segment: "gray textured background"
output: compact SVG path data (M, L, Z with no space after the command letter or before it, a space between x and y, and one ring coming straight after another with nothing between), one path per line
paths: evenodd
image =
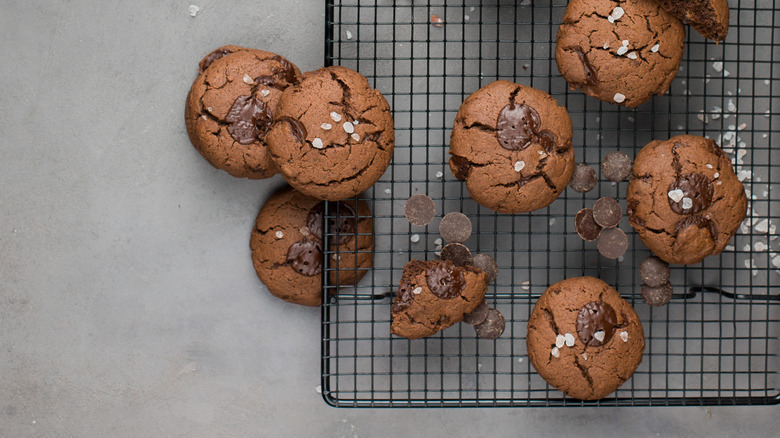
M551 436L573 434L580 436L772 436L770 428L777 425L778 407L687 408L340 410L328 407L314 389L319 383L319 310L292 306L270 296L255 276L249 256L248 239L255 214L268 193L283 183L279 177L264 181L237 180L209 166L188 143L183 120L183 103L200 58L211 49L228 42L283 53L306 71L322 65L323 1L224 0L108 2L3 0L0 4L0 219L0 437L209 436ZM202 9L193 19L187 9L192 2Z

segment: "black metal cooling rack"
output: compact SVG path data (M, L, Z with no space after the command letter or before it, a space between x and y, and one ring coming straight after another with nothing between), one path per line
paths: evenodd
M327 403L335 406L386 407L632 405L709 405L774 404L780 402L780 266L780 239L775 241L780 215L780 149L774 150L780 138L780 12L771 0L742 1L730 10L732 25L726 42L717 45L688 30L684 60L669 93L633 110L603 103L568 88L554 64L554 42L567 2L563 0L542 1L387 1L329 0L326 4L325 64L340 64L359 71L386 96L394 112L397 139L394 161L381 180L365 194L374 212L374 266L356 288L327 285L322 311L322 394ZM499 215L476 204L446 166L449 133L460 103L471 93L495 79L507 79L547 91L567 107L573 120L576 158L597 168L603 154L620 149L632 156L649 141L686 133L714 137L733 158L751 200L748 218L725 252L698 265L673 268L674 300L664 308L650 308L641 301L637 266L649 253L624 219L620 227L630 235L630 249L619 262L602 258L592 243L583 242L573 229L574 214L603 195L624 200L626 184L604 182L585 196L568 190L548 208L524 215ZM550 283L581 274L599 277L614 286L635 306L647 333L644 360L630 380L611 396L594 403L568 399L538 376L528 361L525 348L526 324L534 302ZM505 333L496 341L477 340L472 327L461 323L426 339L411 341L390 335L390 305L404 266L412 258L435 259L439 218L454 210L470 216L475 232L466 244L474 252L491 254L501 267L497 280L489 288L486 299L508 319ZM403 202L415 193L425 193L436 201L438 218L426 228L411 226L403 216ZM327 251L323 280L333 267L327 262L340 256Z

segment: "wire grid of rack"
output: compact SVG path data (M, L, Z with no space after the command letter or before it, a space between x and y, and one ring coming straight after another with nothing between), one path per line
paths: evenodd
M344 65L360 72L387 97L394 114L396 137L395 159L380 181L364 195L374 211L374 265L356 288L328 284L325 279L339 253L326 250L323 282L326 292L322 310L322 394L327 403L335 406L384 407L776 404L780 401L780 273L773 261L780 249L775 226L780 220L780 151L769 147L780 139L780 15L772 0L742 1L731 12L731 27L727 42L717 45L688 28L684 58L670 92L634 110L603 103L570 89L559 75L554 60L555 39L567 2L493 1L387 1L329 0L326 4L325 65ZM603 195L618 198L625 210L625 183L601 182L595 190L583 195L567 189L550 207L528 214L500 215L477 205L447 167L449 134L460 103L470 94L495 79L506 79L544 90L568 108L573 121L576 158L597 168L603 155L617 149L633 155L649 141L686 133L714 137L733 158L750 198L749 217L724 253L695 266L673 266L674 300L667 306L653 309L642 302L637 266L649 253L624 219L619 226L630 235L629 251L618 262L602 258L593 244L580 240L573 227L574 215ZM611 396L594 403L566 398L537 375L527 359L525 346L526 324L534 303L547 286L566 277L594 275L614 286L636 308L646 333L645 357L631 379ZM503 336L493 341L477 339L473 328L461 323L425 339L412 341L390 335L390 306L405 264L412 259L436 259L439 219L450 211L461 211L471 218L475 232L465 244L474 252L492 255L500 265L497 281L490 285L485 299L504 314L507 324ZM403 215L404 200L416 193L425 193L436 202L438 219L425 228L411 226ZM323 221L340 214L336 208ZM337 238L330 230L325 239Z

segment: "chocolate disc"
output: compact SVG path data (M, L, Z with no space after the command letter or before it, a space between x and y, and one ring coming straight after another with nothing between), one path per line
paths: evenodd
M459 212L451 212L444 216L441 221L439 227L439 231L443 239L448 242L462 243L470 237L472 230L472 226L471 222L467 216Z
M665 305L670 301L673 295L673 286L668 282L658 287L653 287L646 285L642 285L641 294L644 302L651 306L657 307Z
M502 314L498 310L490 308L488 311L486 319L482 322L474 326L477 336L482 339L487 339L489 340L496 339L501 336L505 328L505 320Z
M575 228L579 236L586 241L593 241L598 238L602 231L602 227L596 223L593 217L593 210L585 208L579 211L575 218Z
M607 303L600 301L594 301L587 304L581 308L577 316L576 323L576 328L580 341L588 346L597 347L608 343L614 334L614 329L617 324L617 316L615 310Z
M585 193L591 191L596 185L598 181L596 171L591 166L581 163L576 165L571 181L569 185L572 189L579 193Z
M472 256L470 250L464 245L457 243L450 243L442 248L440 258L443 260L448 260L459 267L467 266L472 264Z
M625 233L619 228L603 229L597 241L597 247L600 253L605 257L611 259L617 259L623 255L624 255L628 247L628 239Z
M630 157L622 152L616 151L608 154L603 158L601 165L601 171L605 178L611 181L616 182L624 181L631 174L632 168L632 162Z
M669 264L654 256L650 256L641 262L638 269L640 277L644 285L657 288L670 281L670 271Z
M476 325L482 323L487 318L489 310L489 306L484 299L478 306L475 310L470 313L465 314L464 317L463 322L470 325Z
M605 228L613 228L618 225L622 217L622 210L618 201L610 197L603 197L596 201L593 207L593 217L596 223Z
M313 276L321 273L322 269L322 251L320 242L308 239L304 239L291 245L288 250L286 260L295 271L300 274L306 276Z
M428 287L435 296L444 299L452 299L458 297L465 286L465 277L462 269L458 269L452 262L444 262L429 269L426 273L426 280Z
M471 265L478 268L487 274L487 282L492 283L496 278L498 271L498 266L496 260L492 257L486 254L477 254L473 255Z
M412 196L405 202L404 209L405 216L412 225L419 226L426 226L432 221L436 213L436 209L434 201L424 194L418 194Z

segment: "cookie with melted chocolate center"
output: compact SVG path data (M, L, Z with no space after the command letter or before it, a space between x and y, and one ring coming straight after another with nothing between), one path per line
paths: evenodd
M681 264L692 264L701 262L707 256L720 254L738 229L747 213L747 198L743 184L738 179L728 157L712 140L697 136L683 135L674 137L666 141L654 141L645 146L637 156L627 191L627 215L631 225L639 235L643 243L657 256L668 263Z
M410 339L416 339L429 336L463 320L465 315L474 311L483 301L487 286L487 274L473 266L459 267L449 261L429 261L411 260L404 268L401 281L391 309L392 320L391 333Z
M297 67L281 56L268 52L235 46L223 46L206 55L199 64L199 74L191 88L186 101L185 118L188 133L191 141L200 154L216 168L224 170L234 176L258 179L271 177L279 171L272 161L265 142L265 137L272 124L274 114L283 90L298 82L301 74Z
M288 187L271 196L261 208L251 235L250 246L253 264L259 277L273 295L292 303L317 307L321 302L321 290L323 258L323 223L324 203ZM372 217L367 202L360 200L329 202L328 223L329 240L332 254L328 264L336 268L329 272L328 280L331 285L349 285L357 283L372 265Z
M596 400L608 396L629 379L641 361L644 348L644 332L638 316L630 304L622 298L617 291L601 280L591 277L569 278L552 285L542 294L536 303L529 318L526 342L530 361L538 373L550 384L571 397L583 400Z
M497 81L489 84L469 96L462 104L456 117L450 141L450 169L456 178L464 181L472 198L482 205L500 213L519 213L533 211L547 206L555 200L571 181L575 165L572 144L572 124L567 110L545 92L507 81Z

